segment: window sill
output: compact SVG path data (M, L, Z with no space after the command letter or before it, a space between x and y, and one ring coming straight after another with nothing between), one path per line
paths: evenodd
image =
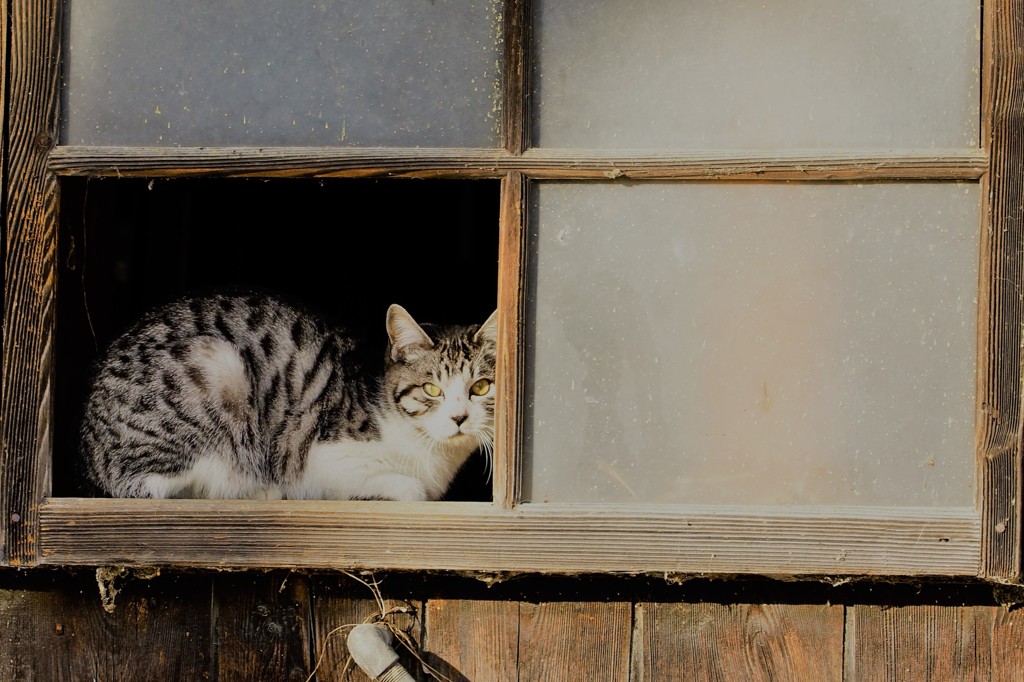
M541 573L623 573L800 575L979 576L982 536L980 515L974 508L765 507L637 507L585 505L524 505L505 510L487 503L431 502L427 503L295 501L150 500L51 498L41 506L40 563L54 565L167 565L202 568L351 568Z

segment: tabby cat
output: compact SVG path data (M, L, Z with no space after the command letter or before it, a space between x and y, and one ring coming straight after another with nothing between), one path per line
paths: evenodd
M90 478L111 495L122 497L168 497L437 500L471 453L481 448L489 456L493 441L496 314L477 327L420 326L402 306L392 305L386 313L387 352L372 353L373 344L362 341L273 296L219 294L183 299L151 312L115 341L100 364L85 409L80 439Z

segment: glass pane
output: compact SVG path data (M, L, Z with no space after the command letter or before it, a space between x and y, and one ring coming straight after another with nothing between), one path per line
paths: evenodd
M500 1L496 0L350 0L177 2L165 0L69 0L63 143L95 145L256 145L495 147L499 144Z
M975 355L978 266L979 190L977 184L686 184L588 185L539 183L533 196L527 366L526 499L536 502L581 502L968 506L973 504Z
M535 0L535 144L546 147L723 149L885 147L920 148L978 146L980 15L978 0L935 0L923 4L886 0L652 0Z

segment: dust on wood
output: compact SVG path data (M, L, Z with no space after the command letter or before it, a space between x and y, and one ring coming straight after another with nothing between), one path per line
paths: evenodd
M106 566L96 568L96 578L101 604L104 610L109 613L113 613L116 607L116 597L123 587L124 583L132 578L150 580L160 575L160 569L155 567L140 567L130 568L123 566Z

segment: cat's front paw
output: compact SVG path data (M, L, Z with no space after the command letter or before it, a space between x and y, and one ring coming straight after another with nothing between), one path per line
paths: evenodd
M375 497L398 501L424 501L428 499L427 491L423 482L418 479L399 474L392 474L378 477L374 481Z

